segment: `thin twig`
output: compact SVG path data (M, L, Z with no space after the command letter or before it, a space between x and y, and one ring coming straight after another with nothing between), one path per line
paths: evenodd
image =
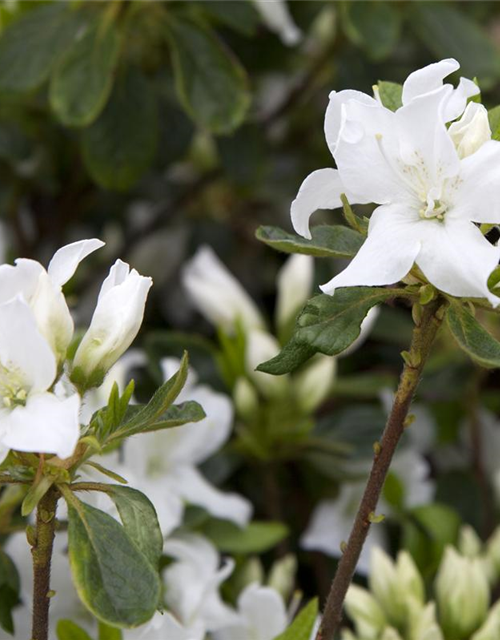
M342 609L346 594L353 577L358 560L370 528L392 459L404 430L406 418L434 339L442 320L443 300L439 298L425 307L419 324L415 327L409 352L407 355L392 409L381 440L376 450L372 467L350 536L338 566L327 601L320 629L315 640L332 640L342 620Z

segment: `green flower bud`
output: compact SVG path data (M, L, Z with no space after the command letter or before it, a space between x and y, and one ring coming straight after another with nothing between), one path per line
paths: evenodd
M500 602L498 602L490 611L485 622L477 632L472 636L471 640L498 640L500 637Z
M355 626L357 634L362 638L373 639L377 638L387 624L384 613L377 601L370 592L352 583L347 593L345 601L345 609L352 620Z

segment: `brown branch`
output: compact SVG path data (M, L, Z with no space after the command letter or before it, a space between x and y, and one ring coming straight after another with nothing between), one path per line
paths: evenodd
M342 620L342 609L346 594L353 577L359 557L366 539L392 459L404 430L406 418L434 339L442 320L444 308L442 299L438 299L424 308L420 323L415 327L409 352L405 358L405 363L391 413L388 419L380 444L377 448L369 478L355 520L350 536L338 566L325 607L322 623L315 640L332 640Z

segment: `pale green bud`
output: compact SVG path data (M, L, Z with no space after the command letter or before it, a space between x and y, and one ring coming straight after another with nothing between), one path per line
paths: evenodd
M248 375L259 391L266 397L284 396L289 388L290 380L288 375L276 376L261 372L256 370L258 365L276 356L280 352L280 347L276 339L266 331L256 329L248 331L245 357L246 361L246 367Z
M460 158L464 158L473 154L486 142L491 140L491 129L489 124L488 113L486 109L482 104L471 102L467 107L461 118L450 126L448 131L454 143Z
M244 377L237 378L237 380L233 390L233 398L237 413L244 419L247 420L254 418L258 409L258 396L252 384Z
M477 632L472 636L471 640L498 640L500 637L500 602L498 602L490 611L485 622Z
M471 558L480 557L482 550L482 542L473 528L469 525L465 525L461 527L459 535L458 548L459 552L464 556Z
M490 582L493 583L500 578L500 526L493 533L486 543L485 565L490 569Z
M334 380L337 368L336 358L322 355L317 355L306 369L295 376L293 381L294 395L299 405L305 413L313 412L328 396Z
M293 323L298 312L311 295L314 275L314 261L311 256L295 254L289 257L277 275L277 292L276 315L276 323L279 329L285 328L291 323Z
M462 556L451 546L446 549L435 583L440 623L445 635L456 640L464 640L477 630L485 619L488 609L490 592L487 578L483 570L481 561L476 558L470 558Z
M408 552L403 550L398 553L396 565L396 572L397 588L400 594L413 598L418 604L423 604L425 600L425 588L423 580L411 556Z
M383 610L375 598L369 591L354 584L351 584L348 590L345 601L345 608L348 614L355 626L357 634L361 637L369 639L373 638L377 638L386 625L386 619Z
M380 640L403 640L397 630L396 630L392 627L389 627L385 628L380 638Z
M422 640L426 639L431 640L435 638L437 640L442 640L442 634L436 620L436 607L434 601L424 605L419 601L414 598L410 598L408 602L408 636L409 640Z
M284 601L287 601L292 593L294 586L297 568L297 560L296 556L292 554L289 554L278 560L272 565L267 583L269 587L273 588L276 591L282 596Z

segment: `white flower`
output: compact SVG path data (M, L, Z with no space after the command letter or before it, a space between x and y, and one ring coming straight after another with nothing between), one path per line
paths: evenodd
M454 296L485 297L496 306L500 299L490 293L487 286L488 277L498 263L500 248L489 243L475 223L500 223L500 175L497 170L500 159L500 142L491 140L485 142L471 155L461 158L446 124L461 116L466 106L467 98L480 91L471 80L462 79L456 90L442 79L459 68L458 63L450 58L410 74L403 87L403 106L394 113L370 96L354 91L332 92L325 122L326 138L338 168L315 171L304 182L292 207L292 220L297 233L310 238L309 217L318 208L334 209L340 206L340 194L345 193L351 203L375 203L380 205L371 215L367 239L347 268L321 288L331 295L337 287L392 284L404 278L415 262L429 281L439 289ZM484 138L484 132L471 134L476 147ZM469 125L470 109L460 127Z
M245 331L256 328L263 328L265 323L260 312L254 302L240 284L226 268L209 246L202 246L183 270L182 278L184 287L191 300L196 307L211 323L229 333L234 333L237 323L240 323Z
M461 119L450 126L448 131L454 143L460 158L464 158L473 154L485 143L491 140L492 134L489 122L487 110L482 104L471 102L467 107Z
M355 584L351 584L346 595L345 604L345 608L347 613L354 623L356 630L360 637L377 638L386 625L386 619L383 611L376 599L369 591Z
M279 328L286 328L289 323L294 321L297 314L301 307L308 299L311 295L312 291L314 275L314 259L310 256L296 254L289 257L277 275L277 292L276 315L276 323Z
M275 376L262 372L256 370L257 366L263 362L272 358L278 354L281 348L275 337L266 331L254 329L249 331L247 335L245 358L246 368L248 376L263 395L267 397L271 397L281 396L286 393L289 383L289 375Z
M59 363L64 360L68 346L73 336L74 327L72 318L62 291L62 286L71 279L81 261L91 253L105 244L96 238L76 242L63 247L56 252L50 262L47 270L38 262L28 259L17 259L15 266L5 264L0 266L0 302L5 302L17 295L22 294L24 298L32 308L39 330L51 346Z
M205 409L206 417L202 421L129 439L124 444L120 462L115 454L103 459L103 464L126 478L135 487L147 495L155 506L163 534L168 535L181 524L186 503L201 506L215 517L229 520L240 526L247 525L251 515L251 505L247 500L234 493L222 492L208 482L196 467L220 449L230 436L233 418L232 405L228 397L203 385L197 385L195 374L191 371L186 384L176 402L195 400ZM162 361L165 379L170 378L178 369L179 361L171 358Z
M89 378L93 375L99 377L105 374L108 370L128 348L137 334L142 323L147 296L152 283L151 278L142 276L127 264L118 259L102 285L91 323L76 352L73 365L75 376Z
M264 22L269 29L279 34L284 44L291 46L298 44L302 37L301 31L295 24L291 16L285 0L253 0L253 1L262 17Z
M80 397L75 394L66 399L60 399L49 391L55 381L57 374L57 365L56 358L48 343L39 331L31 308L21 297L17 297L0 305L0 460L4 457L9 449L41 453L54 453L63 458L69 457L73 452L79 437L79 417Z
M214 635L216 640L273 640L287 628L287 615L283 599L277 591L269 587L263 587L256 583L252 583L245 588L238 598L238 615L239 619L236 623L224 628Z
M307 413L313 412L328 396L333 386L334 381L337 369L337 363L336 358L319 354L316 355L307 368L295 375L293 379L294 396L296 397L299 406Z

